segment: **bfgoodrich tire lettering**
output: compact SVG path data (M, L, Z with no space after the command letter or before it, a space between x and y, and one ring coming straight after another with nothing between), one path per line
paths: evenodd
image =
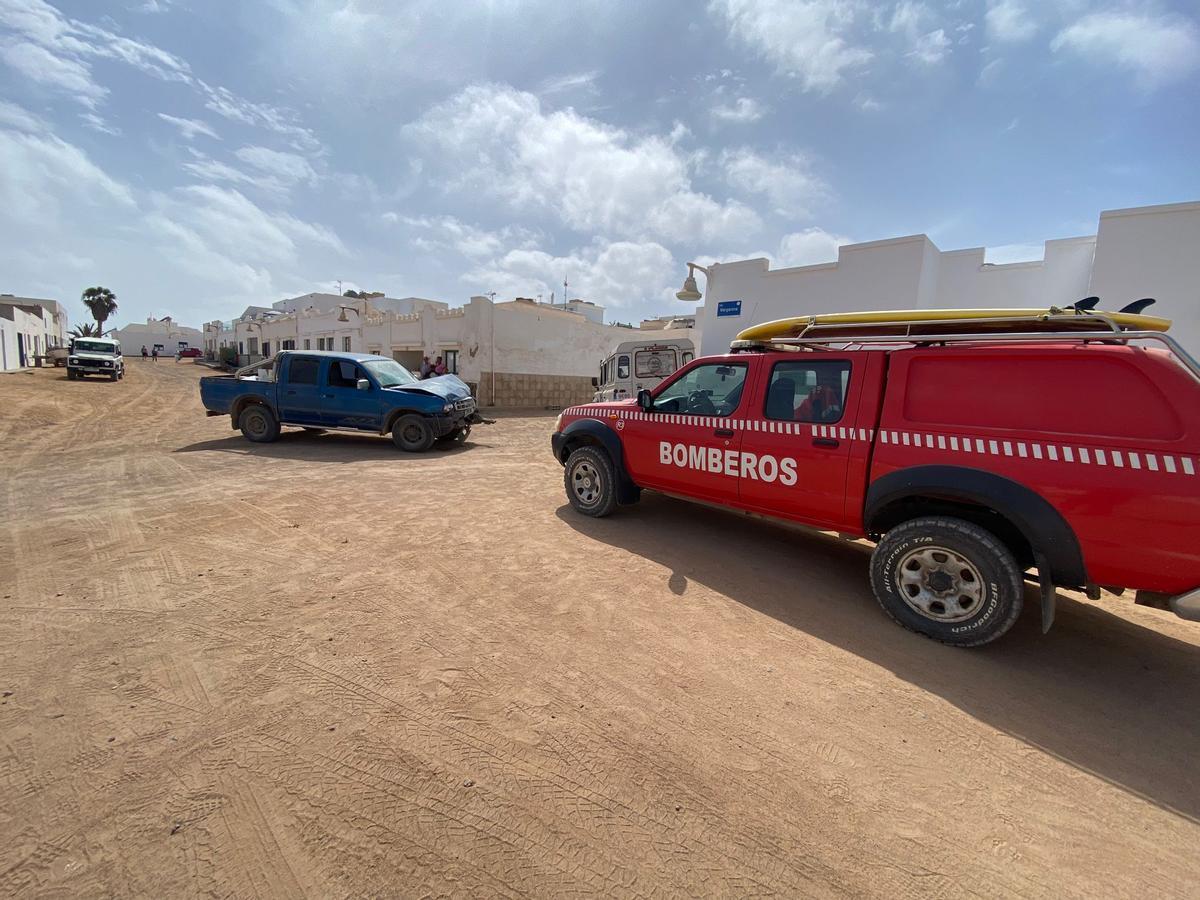
M902 523L887 533L875 549L870 568L873 592L886 613L905 628L953 646L977 646L996 640L1009 630L1019 616L1023 601L1023 583L1020 569L1012 553L989 531L966 521L949 517L923 517Z
M576 511L592 517L602 517L611 514L617 505L615 469L606 451L596 447L586 446L575 449L569 456L564 467L564 484L569 502Z

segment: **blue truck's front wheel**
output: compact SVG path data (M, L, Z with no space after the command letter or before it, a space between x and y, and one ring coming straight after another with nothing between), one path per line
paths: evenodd
M409 414L400 417L394 424L392 430L392 438L396 447L407 452L425 452L432 447L436 437L431 422L425 417L414 414Z

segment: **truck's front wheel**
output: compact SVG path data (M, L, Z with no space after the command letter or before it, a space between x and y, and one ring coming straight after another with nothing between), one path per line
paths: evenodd
M882 607L896 622L913 631L954 646L978 646L998 639L1012 627L1021 612L1023 597L1022 573L1011 551L990 532L965 520L947 517L921 517L900 524L885 535L873 553L870 572L873 590Z
M254 404L244 409L239 416L239 426L244 436L252 442L271 442L278 438L280 431L279 423L272 412L266 407L259 404Z
M610 458L602 449L590 446L582 446L571 452L566 462L564 472L564 482L568 499L573 508L582 514L594 517L603 517L611 514L617 505L615 471Z
M394 424L392 430L392 438L396 447L407 452L425 452L431 448L435 440L435 435L431 425L425 417L414 414L400 416Z

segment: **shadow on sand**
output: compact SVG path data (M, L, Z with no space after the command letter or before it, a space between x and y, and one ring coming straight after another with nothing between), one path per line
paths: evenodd
M437 445L425 453L416 454L403 452L395 447L390 437L339 432L315 433L297 430L282 431L277 441L269 443L252 443L237 432L231 432L229 437L198 442L176 449L176 453L207 452L222 452L236 455L286 459L298 461L353 463L357 462L418 460L470 452L473 447L487 445L470 438L463 444Z
M556 512L564 523L590 538L652 560L671 570L666 586L679 595L690 579L819 639L886 668L913 685L942 698L977 719L1178 814L1200 822L1200 775L1195 762L1200 751L1200 647L1172 638L1060 594L1058 618L1050 634L1041 635L1037 591L1030 589L1020 621L999 643L971 650L950 648L908 632L893 623L876 604L866 579L870 547L820 534L794 531L737 514L716 510L649 493L639 505L607 519L588 519L565 505Z

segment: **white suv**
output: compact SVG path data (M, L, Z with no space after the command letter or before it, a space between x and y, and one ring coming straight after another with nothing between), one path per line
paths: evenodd
M124 372L123 358L119 342L108 338L76 338L72 343L67 365L69 379L78 379L90 375L107 375L113 382L123 378Z

